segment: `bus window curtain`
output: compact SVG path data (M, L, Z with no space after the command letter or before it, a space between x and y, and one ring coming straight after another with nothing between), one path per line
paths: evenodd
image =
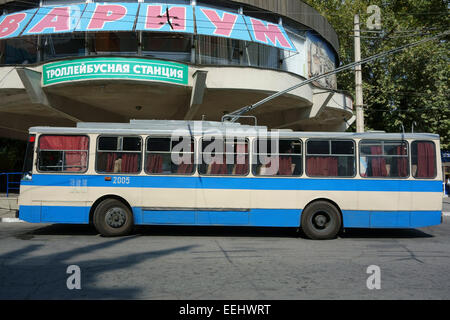
M279 170L278 175L281 175L288 176L292 175L292 160L291 156L280 156L279 159Z
M248 162L246 158L246 163L242 164L236 164L235 169L235 170L234 174L239 175L243 175L247 173L248 171Z
M162 173L163 171L163 159L161 155L155 154L149 154L147 157L147 166L146 171L149 173Z
M222 163L217 163L215 159L210 166L211 168L211 172L210 170L209 174L227 174L228 172L226 161L226 157L224 156L223 155Z
M247 153L248 155L248 145L246 144L240 144L236 145L236 153L235 160L236 164L234 170L234 174L238 175L242 175L247 174L248 170L249 167ZM243 161L241 161L244 160L244 164Z
M400 177L406 177L408 174L408 158L406 157L400 157L397 159L398 175ZM405 150L403 146L398 146L397 149L397 155L406 155Z
M39 141L39 148L43 150L58 150L65 151L65 157L64 161L65 167L62 169L65 171L70 171L74 172L79 171L84 171L87 166L87 154L89 141L88 137L84 136L42 136ZM70 151L75 150L77 151Z
M123 154L122 159L122 172L125 173L135 173L139 171L139 155L137 154L133 154L129 153L131 154Z
M338 161L337 157L309 157L307 160L307 174L310 176L338 176Z
M105 170L105 172L114 172L114 166L117 159L117 154L115 153L107 153L107 162Z
M177 170L177 174L188 174L192 173L193 167L193 165L182 162L178 167Z
M434 147L431 143L425 142L417 142L417 173L416 178L431 178L435 176L435 170L436 172L435 163L435 152Z
M380 156L381 157L372 157L371 162L370 160L371 168L371 175L369 176L378 177L387 177L386 161L384 157ZM369 149L371 149L371 155L382 155L382 147L380 146L373 146Z

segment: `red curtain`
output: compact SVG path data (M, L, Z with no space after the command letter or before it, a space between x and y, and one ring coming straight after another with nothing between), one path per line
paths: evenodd
M139 155L137 154L127 153L122 155L122 172L125 173L135 173L139 171Z
M146 171L149 173L162 173L163 171L163 160L161 155L155 154L149 154L147 157L147 166Z
M114 170L114 166L115 162L117 159L117 154L115 153L107 153L107 163L106 165L105 172L113 172Z
M371 163L370 161L371 167L371 175L369 176L378 177L387 177L386 161L384 157L371 157ZM382 153L382 147L380 146L372 146L371 149L371 155L381 155Z
M187 164L183 162L178 166L177 171L177 173L180 174L188 174L192 173L193 169L193 164Z
M408 157L399 157L401 158L397 158L398 176L401 177L406 177L408 174ZM397 149L397 155L406 155L406 151L404 147L402 146L398 146Z
M292 158L289 156L280 156L279 159L279 168L278 175L292 175Z
M246 158L246 163L242 164L236 164L235 170L235 174L238 175L243 175L247 173L248 171L248 162Z
M307 174L311 176L338 176L338 161L337 157L308 157L307 162Z
M87 154L89 141L88 137L84 136L53 136L50 135L46 136L42 136L39 140L39 148L42 150L48 150L65 151L65 157L64 161L65 165L64 171L84 171L87 166ZM71 150L78 150L76 151L69 151Z
M226 157L224 155L222 162L224 163L218 163L214 160L212 164L211 165L211 170L210 174L226 174L228 173L226 161Z
M427 142L417 142L417 171L416 178L431 178L435 176L435 155L434 144Z
M248 151L248 145L246 144L237 144L236 147L236 153L238 153L235 158L236 164L234 172L234 174L239 175L243 175L247 173L248 171L248 159L247 155ZM243 159L245 163L241 163L242 161Z

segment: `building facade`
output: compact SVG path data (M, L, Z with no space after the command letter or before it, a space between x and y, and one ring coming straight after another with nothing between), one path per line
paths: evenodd
M127 122L131 119L212 120L220 121L223 115L258 101L278 91L286 89L311 77L334 69L339 63L339 42L336 34L325 18L312 8L298 0L239 1L211 0L198 1L180 0L153 1L141 0L99 1L68 0L14 1L0 0L0 136L12 138L25 139L29 127L38 125L57 126L73 126L78 122ZM308 131L345 131L354 120L352 100L350 96L337 90L336 76L332 76L299 88L271 101L252 111L259 124L274 128Z

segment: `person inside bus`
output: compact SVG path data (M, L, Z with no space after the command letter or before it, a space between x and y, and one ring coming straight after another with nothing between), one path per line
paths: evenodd
M116 173L122 172L122 158L120 155L114 162L113 172Z

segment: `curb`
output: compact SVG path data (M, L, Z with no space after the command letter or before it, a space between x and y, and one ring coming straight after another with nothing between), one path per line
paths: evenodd
M5 217L7 218L2 218L0 219L0 223L11 223L24 222L26 222L17 218L11 218Z

